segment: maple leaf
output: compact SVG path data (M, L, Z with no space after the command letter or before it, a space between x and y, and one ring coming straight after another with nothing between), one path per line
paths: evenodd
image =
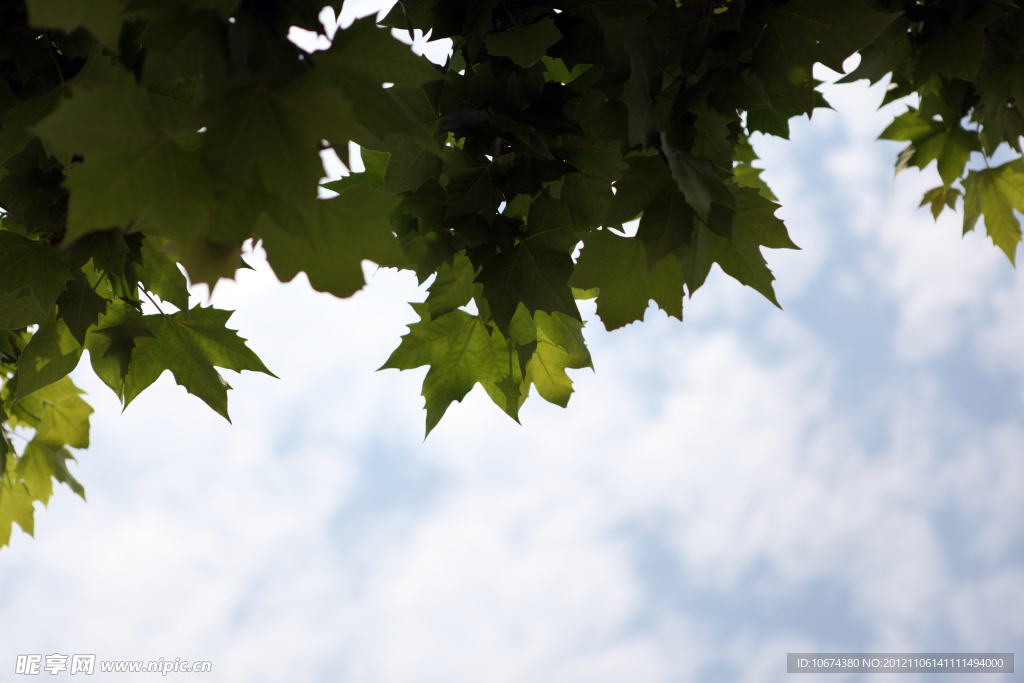
M100 46L96 44L90 52L80 71L71 78L64 80L42 93L30 96L31 91L16 102L3 115L4 125L0 127L0 163L6 162L10 157L24 148L37 135L31 128L57 108L71 90L79 90L109 83L117 76L117 68L104 53ZM65 164L70 161L70 156L63 159Z
M909 166L915 166L923 170L935 159L939 173L945 186L949 187L962 173L973 152L981 149L978 133L963 129L958 122L950 125L937 121L912 108L892 122L878 138L901 141L909 141L913 143L901 152L896 169L897 174Z
M869 43L901 13L883 14L870 9L856 0L840 0L825 3L818 0L791 0L781 5L771 7L768 11L766 32L753 57L754 70L768 89L779 93L799 106L803 111L811 115L815 103L812 65L819 62L837 72L843 73L842 63L847 57Z
M280 280L287 283L301 271L306 272L314 289L343 297L351 296L365 285L360 263L364 258L384 266L405 266L405 258L400 245L391 231L388 215L400 202L399 198L365 183L347 188L337 197L319 201L320 214L316 229L309 239L294 236L280 228L265 214L257 229L264 242L269 263Z
M140 216L146 215L165 236L172 236L185 241L198 231L204 231L213 194L213 177L200 155L179 145L175 138L176 130L163 128L157 119L146 90L126 74L111 83L87 89L76 89L75 97L65 100L58 109L36 127L42 137L55 148L84 155L85 163L70 166L66 183L70 193L66 239L71 240L92 231L127 225Z
M573 390L571 381L565 370L593 367L590 355L583 338L581 321L559 313L549 315L541 310L532 315L520 304L510 326L510 348L514 345L519 358L519 365L523 370L522 381L519 391L521 401L525 401L532 384L543 399L565 408Z
M553 18L547 17L528 25L513 26L502 32L488 34L484 41L488 52L495 57L507 57L520 66L527 69L540 61L550 47L562 39L562 34L556 27Z
M80 346L84 346L86 333L90 326L94 325L101 314L105 312L109 300L97 294L85 272L79 271L79 275L69 283L68 288L57 298L58 316L66 325L69 331Z
M37 404L40 418L34 440L53 449L59 449L67 445L76 448L87 448L89 444L89 416L94 410L79 396L84 392L75 385L69 377L65 377L32 394L22 401L24 409L30 409L29 402Z
M27 286L43 315L48 314L55 304L58 297L72 277L72 273L60 258L54 249L45 242L32 240L7 230L0 230L0 292L6 293L19 292ZM42 318L34 313L30 322L42 322Z
M101 315L97 326L91 329L86 337L85 348L89 351L91 364L96 375L115 392L119 399L123 400L124 384L137 338L155 336L143 320L141 313L122 301L117 301L108 306L106 313Z
M960 190L956 188L949 188L943 185L933 188L925 193L919 206L923 206L926 204L931 204L931 212L936 220L946 206L954 211L957 198L962 194Z
M595 288L599 290L597 298L597 313L608 330L616 329L643 318L649 302L653 300L671 316L682 320L683 276L675 257L671 256L659 261L649 271L643 242L637 238L622 237L603 229L584 236L584 246L569 285L583 289Z
M389 133L405 133L420 139L423 144L432 145L432 141L410 120L397 100L382 85L383 81L412 86L439 78L441 74L425 58L415 55L409 47L393 38L388 30L376 27L374 17L367 17L353 23L349 29L337 34L330 48L316 57L317 67L325 70L329 78L351 105L352 111L362 128L379 138ZM327 140L344 139L324 136Z
M923 83L929 80L935 72L940 72L950 78L958 78L968 81L976 81L978 71L982 62L984 46L984 27L994 20L1003 16L1005 11L995 3L982 8L973 18L944 31L934 40L929 42L922 47L918 55L914 76L915 82Z
M32 498L46 505L53 492L53 479L66 484L84 500L84 488L68 471L66 461L75 459L65 448L54 448L34 438L26 446L23 454L19 459L15 475L25 486Z
M39 327L23 350L17 364L17 390L15 401L19 401L30 394L66 376L77 366L83 349L62 319Z
M359 136L362 129L353 116L350 102L335 88L328 85L326 72L312 69L282 87L259 83L239 89L223 100L205 105L201 114L208 127L204 149L207 154L223 163L224 173L238 181L244 180L254 165L265 187L298 210L307 221L315 221L318 183L323 174L323 166L319 154L323 140L340 143Z
M430 366L424 381L422 391L427 412L426 429L427 436L432 431L453 401L461 401L477 382L489 383L493 386L501 383L503 372L507 373L509 355L503 338L494 344L485 324L480 318L460 310L455 310L436 319L431 319L425 304L413 305L421 317L420 321L409 325L409 333L402 338L402 342L380 369L409 369L426 365Z
M230 387L213 366L239 371L244 370L258 371L273 376L237 334L225 326L231 312L198 306L188 311L180 311L171 315L161 314L142 317L153 337L135 337L135 345L124 381L123 398L125 407L165 371L170 370L178 384L201 399L230 422L227 410L227 391Z
M435 319L466 304L474 297L474 280L480 269L475 268L469 258L463 254L457 254L452 265L444 264L438 269L436 278L429 288L429 294L425 302L431 318Z
M22 530L30 535L34 534L34 509L33 504L35 499L25 483L15 478L13 468L9 467L0 479L0 547L9 544L13 523L17 523Z
M181 310L188 310L188 287L186 278L178 267L177 263L166 251L167 240L154 235L148 235L141 246L142 263L138 271L139 279L147 290Z
M509 251L489 257L481 264L482 270L477 279L483 286L483 295L489 304L492 316L499 329L506 333L517 308L522 302L530 313L537 311L564 313L577 319L582 319L567 282L573 273L573 262L569 255L560 251L535 250L528 239L524 239Z
M774 277L769 269L760 250L761 245L771 248L797 248L790 239L782 221L773 215L779 206L770 201L753 188L736 188L737 212L732 214L729 227L731 236L725 237L701 222L694 232L688 245L679 250L679 259L686 285L690 295L703 284L713 263L717 262L725 273L762 294L779 307L772 284Z
M1015 263L1016 248L1021 239L1021 225L1014 211L1024 212L1024 160L1017 159L994 168L969 172L963 183L965 189L963 230L965 234L973 229L979 217L984 216L987 233L995 245L1004 251L1011 263Z

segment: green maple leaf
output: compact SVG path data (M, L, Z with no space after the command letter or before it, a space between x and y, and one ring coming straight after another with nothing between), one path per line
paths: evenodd
M0 294L0 330L13 330L23 328L46 320L49 316L39 305L32 293L31 288L25 287L15 292Z
M481 381L481 384L493 402L514 420L519 423L518 412L527 397L523 392L523 378L517 352L514 344L505 339L499 330L492 328L489 330L491 351L495 359L494 363L500 374L500 379L495 381L491 375Z
M584 236L584 246L569 284L580 289L598 288L597 313L608 330L616 329L643 318L649 302L653 300L671 316L682 320L683 275L675 258L671 256L659 261L649 271L643 242L636 238L621 237L608 231L596 231Z
M869 43L902 13L883 14L870 9L856 0L837 0L831 3L818 0L791 0L768 10L767 28L761 43L754 53L752 62L756 73L767 89L777 92L794 102L805 112L811 114L815 104L812 67L817 61L841 74L843 60Z
M3 166L5 173L0 178L0 203L6 210L5 220L21 225L30 233L49 234L63 228L66 205L63 200L66 194L61 185L64 176L63 167L55 157L47 155L39 139L34 137L22 151L12 156Z
M90 52L84 65L78 74L43 94L18 101L4 116L4 124L0 129L0 163L6 162L10 157L24 148L36 135L31 128L57 108L71 90L79 90L109 83L118 76L119 67L113 64L109 56L104 56L102 46L96 45ZM61 160L66 164L70 161L70 157L65 157Z
M616 140L602 140L569 135L564 137L565 143L559 148L565 152L567 162L583 173L595 178L599 178L608 181L615 181L619 179L623 171L629 167L623 159L620 143Z
M84 346L87 330L98 321L99 316L106 311L108 300L97 294L86 273L80 271L77 277L69 283L68 288L57 298L58 316L66 324L68 329L80 346Z
M306 272L312 287L318 291L328 292L340 297L349 297L365 285L360 263L364 258L383 266L405 266L405 258L401 247L392 232L388 216L402 199L365 184L347 188L339 196L319 202L320 215L316 230L309 240L287 233L265 216L261 218L258 231L264 242L268 261L281 281L288 282L301 271Z
M784 223L773 215L778 206L751 188L736 188L738 210L731 218L731 237L725 237L700 222L688 245L679 250L679 260L690 295L703 284L713 262L717 262L724 272L743 284L751 287L779 306L772 285L774 278L760 251L761 246L772 248L796 248L789 238Z
M415 54L409 46L394 38L389 30L377 27L374 17L370 16L355 20L350 27L336 34L330 49L316 55L318 63L326 65L333 69L343 70L349 77L365 79L376 84L378 90L383 82L415 86L444 76L427 58Z
M484 41L489 54L496 57L507 57L523 68L528 68L540 61L550 47L562 39L562 33L556 28L553 18L547 17L533 23L522 26L514 26L502 32L488 34Z
M373 16L356 21L349 29L337 33L331 47L316 57L318 68L325 69L330 80L351 104L352 111L362 128L378 137L391 133L405 133L418 138L427 146L434 142L424 135L387 89L381 88L384 82L408 85L417 85L443 76L426 58L415 55L408 46L393 38L389 30L377 28Z
M474 267L469 258L463 254L457 254L451 266L443 263L437 271L436 278L429 288L429 293L426 303L431 319L435 319L466 304L473 298L475 291L474 282L478 269Z
M160 314L143 317L154 337L137 337L124 384L123 400L125 407L166 370L170 370L178 384L201 399L217 412L230 421L227 411L227 391L230 387L213 366L239 371L244 370L257 371L272 375L235 332L224 326L231 312L208 308L204 309L201 305L187 311L180 311L171 315Z
M747 128L749 133L762 132L788 140L790 135L789 120L803 113L801 107L777 94L773 94L771 98L772 106L768 108L763 108L748 112L747 119ZM815 106L824 106L816 102Z
M736 164L733 171L735 181L742 187L751 187L759 189L762 195L773 201L777 201L777 197L772 192L768 185L760 176L763 170L753 166L753 162L759 160L746 136L741 136L736 147L734 158Z
M244 344L246 340L239 337L237 332L226 327L227 322L233 312L208 307L203 309L202 305L192 308L188 315L178 312L176 322L180 327L189 331L190 337L208 360L215 366L239 372L246 370L263 373L276 378L265 366L255 353Z
M161 300L172 304L180 310L188 310L188 287L186 278L178 267L176 260L166 253L167 240L155 235L147 235L141 246L142 264L137 270L139 278L146 290L159 296Z
M98 325L87 334L85 346L89 351L92 367L97 376L114 391L118 398L123 399L125 379L127 375L136 338L143 337L153 338L154 334L145 323L140 312L121 301L117 301L108 306L106 313L100 317Z
M914 82L925 83L938 71L950 78L958 78L976 83L978 71L982 62L985 38L983 30L985 25L1004 15L1005 11L996 4L990 4L979 11L977 15L967 21L952 26L938 34L936 38L923 45L917 54L917 63L914 72Z
M1024 212L1024 159L1016 159L997 167L980 171L970 171L964 181L964 234L973 229L979 217L983 215L987 233L995 245L1004 251L1013 264L1017 246L1021 239L1021 225L1014 211Z
M607 181L580 173L571 173L563 177L560 200L562 204L570 213L574 220L595 224L601 224L605 222L606 216L613 201L614 196Z
M376 148L390 153L382 186L388 192L398 193L418 190L427 180L438 177L440 171L440 159L422 141L422 137L390 136ZM445 81L436 80L415 86L395 85L390 92L404 107L410 118L415 121L423 136L433 139L442 134L444 117L440 114L440 101Z
M956 188L949 188L943 185L933 188L925 193L919 206L923 206L930 203L933 216L936 221L943 209L947 207L955 211L955 206L957 198L961 195L961 191Z
M22 352L17 364L17 390L15 401L19 401L30 394L66 376L77 366L83 349L62 319L40 326Z
M426 434L432 431L453 401L461 401L477 382L486 383L496 386L502 382L503 374L508 372L509 354L504 338L500 336L494 344L486 325L480 318L460 310L455 310L437 319L431 319L423 304L414 306L421 315L421 321L409 325L409 333L403 336L401 343L381 368L406 369L430 365L422 389L427 411Z
M1022 136L1024 136L1024 115L1017 106L1006 104L991 110L987 110L982 114L983 126L980 136L983 149L986 155L991 156L1004 141L1019 154L1023 151L1020 144ZM1024 77L1024 68L1020 76Z
M76 448L87 448L89 444L89 416L94 410L79 396L84 392L73 384L69 377L65 377L25 398L23 403L38 402L41 416L34 440L53 449L60 449L67 445Z
M672 179L671 170L659 155L633 156L627 160L628 168L616 183L616 194L609 204L606 219L608 224L619 224L635 219L658 198L665 195L671 191Z
M524 370L520 392L521 400L525 400L531 385L535 386L543 399L565 408L573 390L571 380L565 372L567 368L575 369L593 366L582 335L582 322L559 313L549 315L540 310L531 316L524 306L519 306L510 326L510 340L517 348L520 363Z
M209 207L213 197L213 177L199 154L179 146L175 132L160 127L146 90L125 74L113 83L88 89L76 89L74 97L64 101L59 108L36 127L41 136L55 148L83 154L86 162L70 166L66 183L70 193L67 230L67 239L72 240L94 230L127 225L140 216L147 216L164 235L186 239L206 229Z
M732 165L734 157L734 146L730 140L731 134L728 125L736 119L724 116L718 112L702 105L693 107L690 110L698 116L694 124L698 134L692 151L694 155L709 160L721 168L728 168Z
M334 88L329 86L324 73L313 69L284 86L272 87L261 83L233 92L230 97L204 109L204 119L209 121L205 148L209 155L222 161L226 175L239 181L244 180L255 165L264 186L298 209L308 222L314 222L317 211L317 188L324 173L319 153L323 139L340 145L360 135L361 128L352 115L350 103Z
M196 3L188 9L179 5L159 9L150 16L141 39L146 48L143 79L148 83L190 82L200 75L207 83L222 83L227 75L228 65L222 42L222 17L229 17L233 15L239 3L232 0L220 3L206 2ZM204 11L203 5L215 11Z
M878 138L901 141L910 141L911 145L901 152L897 165L897 173L910 166L915 166L923 170L935 159L937 162L937 168L945 186L949 187L962 173L973 151L979 151L981 147L978 134L964 129L957 123L950 125L930 119L917 110L912 109L898 117L883 132Z
M577 319L582 319L567 282L574 271L571 257L566 253L558 251L536 250L528 239L523 239L510 251L489 257L482 264L482 270L477 279L483 286L483 295L489 304L492 316L499 329L505 334L520 302L531 312L539 311L564 313Z
M628 109L628 139L631 146L639 145L642 149L656 145L660 129L655 104L661 94L662 88L662 64L653 40L646 31L633 31L617 37L630 57L630 75L623 87L621 99Z
M34 531L34 498L25 483L14 478L13 467L9 467L0 480L0 547L9 544L13 523L17 523L22 530L31 535Z
M204 283L209 285L211 292L220 278L233 279L238 268L245 267L241 258L241 241L218 242L201 235L189 241L183 245L175 241L170 242L169 248L179 255L181 265L185 268L192 283Z
M779 208L779 204L771 200L753 188L735 188L737 211L732 217L732 232L733 240L743 241L774 249L800 249L792 241L783 221L774 215Z
M704 222L708 223L712 205L716 203L728 209L735 210L735 201L732 194L707 160L692 155L669 144L664 133L662 133L662 150L665 155L674 180L684 195L687 202Z
M84 487L68 472L66 460L75 460L71 453L63 448L54 448L34 438L26 447L24 453L19 459L15 476L24 483L32 497L46 505L53 492L53 479L66 484L77 494L84 499Z
M689 242L697 221L697 216L676 186L668 183L668 188L656 196L642 215L636 236L639 241L643 243L648 269L653 271L655 265L667 256Z
M590 226L586 223L574 219L569 209L558 201L548 196L540 195L529 206L527 232L522 238L534 252L553 252L571 255L579 242L581 233L589 232Z
M58 297L72 276L71 272L60 258L56 251L45 242L32 240L10 231L0 230L0 292L6 293L21 292L23 287L29 287L32 295L42 313L47 314L53 307ZM36 317L32 322L42 322L41 318Z
M494 162L489 161L484 157L474 159L460 149L449 149L443 165L443 172L449 179L447 188L446 209L445 217L450 218L479 213L489 215L495 212L504 198L501 182Z
M29 11L29 22L35 26L58 28L69 34L82 25L104 45L113 48L117 47L123 19L124 4L118 0L26 0Z
M91 260L95 268L105 272L116 278L124 277L125 263L131 251L122 232L117 230L106 230L84 236L75 241L68 250L67 263L73 268L79 268L85 265Z

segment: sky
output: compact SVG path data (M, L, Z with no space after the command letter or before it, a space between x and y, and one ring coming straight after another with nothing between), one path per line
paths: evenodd
M422 370L377 372L416 315L405 302L426 298L412 274L366 266L369 286L346 301L312 291L303 275L282 286L257 253L237 281L218 285L211 302L236 312L230 321L279 378L229 372L231 425L165 376L124 410L84 363L74 376L93 406L92 444L73 471L87 488L88 504L63 487L36 517L36 539L17 531L0 555L0 671L15 665L16 654L93 653L101 660L210 660L209 680L389 683L572 683L769 682L786 680L786 652L1024 652L1024 353L1024 279L981 232L961 236L961 216L947 212L936 221L917 205L924 190L940 183L934 168L892 176L899 144L875 140L903 103L876 110L886 86L861 83L823 88L834 108L792 123L792 140L753 139L798 251L767 251L782 311L717 270L685 306L682 324L652 307L643 323L606 333L589 302L581 302L596 370L571 371L576 391L566 410L531 397L515 425L478 387L423 440ZM832 675L799 680L868 681L884 677ZM367 14L370 4L349 3L348 15ZM986 681L1023 680L1020 673L986 677Z

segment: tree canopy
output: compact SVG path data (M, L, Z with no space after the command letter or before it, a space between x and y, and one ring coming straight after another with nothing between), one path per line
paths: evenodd
M914 95L880 137L906 142L895 169L936 164L942 183L922 198L935 216L961 199L965 233L981 219L994 244L1014 261L1024 204L1024 13L1010 0L402 0L380 21L367 17L336 33L326 49L308 53L288 39L293 26L324 34L321 0L0 0L0 503L0 547L9 541L13 522L32 534L34 501L48 502L55 478L85 497L66 465L72 449L88 447L90 409L69 377L87 350L92 369L126 406L165 372L227 419L227 384L216 368L272 373L227 323L232 312L190 304L188 282L214 285L246 266L242 251L261 245L276 276L285 283L304 271L314 289L347 298L364 286L361 261L413 270L429 294L384 368L429 367L423 385L427 432L478 383L513 420L531 391L564 408L573 389L566 370L592 366L576 301L596 297L596 313L609 331L643 319L650 301L681 321L683 298L701 288L713 265L778 305L762 249L796 249L776 211L780 204L762 179L749 137L756 132L788 139L790 119L827 106L812 72L816 62L842 73L844 60L859 51L860 65L838 82L890 79L883 104ZM393 36L393 30L451 39L454 51L444 67L430 63ZM325 184L321 153L332 148L347 165L350 142L358 143L365 170ZM1005 142L1016 157L994 168L987 162ZM976 151L987 161L985 170L967 169ZM640 227L629 237L621 226L638 218Z

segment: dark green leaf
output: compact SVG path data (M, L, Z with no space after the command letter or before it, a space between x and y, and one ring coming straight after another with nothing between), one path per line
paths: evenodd
M175 306L180 310L188 310L188 291L186 278L178 267L176 260L165 252L167 240L154 235L148 235L142 245L142 265L137 270L140 280L147 291L157 295L163 300Z
M884 29L898 17L901 13L883 14L870 9L856 0L838 0L826 3L819 0L791 0L768 10L767 27L762 42L752 57L755 71L768 89L781 94L795 103L810 115L814 106L812 66L818 61L836 72L842 72L843 61L851 54L868 44Z
M597 313L608 330L616 329L643 318L649 302L653 300L671 316L682 320L683 276L675 257L671 256L657 262L652 269L648 269L644 245L639 239L618 236L608 231L596 231L584 236L584 245L570 284L574 287L585 289L598 288Z
M496 254L484 261L478 280L483 284L483 293L490 306L491 312L499 329L505 334L518 305L522 302L531 314L538 310L550 313L559 312L581 319L570 289L567 283L573 272L573 262L568 254L556 252L534 252L528 241L522 241L507 253Z
M61 379L76 368L83 350L63 320L41 325L23 350L17 364L17 392L14 400L18 401L38 390Z
M401 247L391 231L388 215L400 203L400 198L376 189L368 184L348 188L337 197L319 202L320 215L316 231L310 239L296 237L284 231L265 215L261 219L258 230L264 242L268 260L280 280L287 282L305 270L314 289L331 293L340 297L349 297L365 285L360 261L367 259L383 266L405 266L405 259Z
M429 289L429 294L426 303L431 319L435 319L466 304L474 297L474 281L478 270L464 254L459 254L455 256L453 265L444 264L438 269L436 278Z
M31 240L10 231L0 230L0 293L19 292L26 286L31 288L32 294L42 311L49 312L73 275L54 250L46 242Z
M509 58L521 67L528 68L540 61L550 47L562 39L562 34L556 27L553 19L548 17L534 23L523 26L514 26L503 32L488 34L485 39L487 50L492 56Z
M58 316L66 325L69 331L80 346L84 346L87 329L98 321L99 316L106 311L108 300L98 295L84 272L80 271L77 277L69 283L68 288L57 298Z

